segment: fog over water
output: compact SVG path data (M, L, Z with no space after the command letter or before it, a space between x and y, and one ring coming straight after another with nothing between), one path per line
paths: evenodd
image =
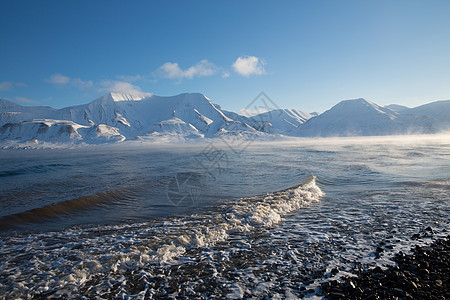
M0 248L1 260L0 295L24 297L47 292L54 296L92 296L117 297L121 295L152 296L256 296L309 297L305 290L312 288L320 294L318 286L322 281L354 273L358 268L377 265L384 267L392 263L391 257L398 250L407 251L413 243L430 243L427 227L433 228L434 237L444 235L449 230L450 178L450 139L449 135L370 138L294 139L290 141L240 144L239 146L216 142L202 144L153 146L133 144L66 150L0 151ZM386 246L381 254L374 251L380 244ZM410 238L414 233L423 233L417 241Z

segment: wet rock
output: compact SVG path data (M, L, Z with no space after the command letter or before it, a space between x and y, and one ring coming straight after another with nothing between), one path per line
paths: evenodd
M395 256L394 261L398 264L383 270L379 267L359 272L358 277L347 277L341 278L342 282L333 281L321 286L326 298L332 299L390 299L394 298L409 299L450 299L450 235L445 238L437 240L428 247L417 247L412 249L412 255L407 255L401 252ZM431 232L431 228L426 231ZM376 253L380 252L377 248Z
M417 290L418 288L417 284L413 281L410 281L408 285L408 289L411 290Z
M334 299L345 299L345 294L344 294L340 292L331 292L330 295L331 298Z
M412 235L412 239L419 239L420 238L420 234L417 233Z

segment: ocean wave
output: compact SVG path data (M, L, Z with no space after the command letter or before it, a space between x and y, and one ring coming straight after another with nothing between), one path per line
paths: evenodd
M204 214L194 214L182 217L173 217L157 223L129 224L80 229L70 229L60 232L51 232L32 235L27 235L25 239L15 238L9 242L2 242L0 254L5 258L0 264L0 271L8 270L9 274L0 281L0 293L8 297L30 297L50 294L54 297L79 297L78 291L86 285L95 290L97 294L108 293L112 285L122 282L124 274L132 272L144 272L150 265L169 264L183 256L188 259L193 250L215 247L218 243L230 240L233 235L237 236L275 226L287 216L306 206L319 202L325 193L316 185L316 176L310 176L304 184L273 193L227 201ZM96 204L111 198L122 198L123 193L105 195L101 194L84 200ZM125 293L126 286L115 286L124 291L115 291L116 296ZM30 257L18 258L16 253L28 253ZM51 214L60 211L54 207L47 212Z
M64 201L12 215L6 216L0 218L0 230L10 229L18 227L25 224L43 222L73 213L107 204L115 203L129 199L133 196L133 191L126 189L122 189L120 190L114 190L103 192L93 195L84 196Z
M225 203L222 207L230 207L224 211L211 217L206 225L204 222L191 222L189 228L195 228L178 236L177 240L173 240L170 244L164 245L157 252L155 259L163 261L177 257L172 252L183 253L182 248L188 248L207 247L212 246L216 243L226 240L231 233L236 232L248 232L260 227L272 227L279 223L283 217L301 208L318 202L324 195L323 191L316 185L316 176L310 175L306 183L287 189L280 191L257 196L238 199L233 203Z
M0 171L0 178L2 177L19 176L17 175L32 174L42 173L58 168L68 167L71 165L65 164L51 164L47 165L39 165L21 168L16 169L12 170Z

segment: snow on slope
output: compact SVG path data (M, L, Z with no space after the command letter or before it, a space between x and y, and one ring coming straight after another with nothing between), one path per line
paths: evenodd
M87 104L57 109L49 107L25 107L6 100L0 100L0 146L24 143L39 143L44 142L74 144L113 143L128 140L167 141L214 137L247 139L275 134L298 136L362 136L419 133L434 133L446 130L450 132L450 101L438 101L411 109L394 106L390 109L363 99L346 100L339 103L327 111L317 116L292 109L280 109L248 117L224 110L202 94L188 93L170 97L164 97L147 94L137 95L110 93Z
M239 130L252 130L239 122L229 118L204 95L195 93L189 93L170 97L150 96L131 101L129 99L121 100L114 94L109 94L99 98L86 105L65 108L57 113L57 118L68 119L83 125L104 124L115 127L128 138L134 138L141 135L151 134L155 132L176 132L180 134L204 136L209 137L213 136L223 129L230 131L236 130L236 126L241 125Z
M4 99L0 99L0 127L8 123L16 123L24 121L29 121L33 119L46 118L52 114L56 109L50 107L40 106L33 106L29 107L27 106L22 106L13 102Z
M348 100L342 101L327 111L316 117L310 119L299 127L296 135L303 136L319 136L323 137L332 136L360 136L381 135L396 134L403 131L401 124L395 121L398 117L398 113L369 101L361 98L358 99Z
M399 113L401 112L409 109L409 107L401 105L396 104L393 104L385 106L387 108L395 112Z
M304 123L314 115L307 113L294 109L277 109L271 111L259 114L251 117L254 121L262 123L268 123L271 129L271 130L267 132L273 133L288 134L293 132L299 125Z
M420 130L424 133L435 133L443 131L450 131L450 100L444 100L442 101L437 101L419 106L414 108L407 109L400 112L401 120L405 120L405 121L416 126L420 126Z
M42 140L49 140L51 139L60 142L74 142L82 139L82 137L77 130L84 127L70 121L45 119L40 120L35 118L34 120L17 123L9 123L1 127L0 128L0 136L3 139L7 138L13 140L19 140L23 141L44 139Z
M243 132L252 135L260 134L255 128L239 120L234 120L224 114L218 105L213 104L208 98L201 94L196 93L182 94L170 97L164 97L152 95L134 95L111 93L99 98L87 104L63 108L59 110L39 107L35 110L31 107L26 107L4 100L0 104L0 124L7 127L0 131L0 140L15 139L25 141L38 132L30 127L29 122L39 124L40 119L51 120L68 120L78 127L73 130L81 136L71 141L78 142L93 142L96 138L98 142L132 140L148 136L169 135L176 135L187 138L200 137L211 137L225 135L239 135ZM62 139L58 136L50 135L41 135L32 138L47 141L58 141ZM25 134L25 130L30 130L29 134ZM55 121L58 125L60 121Z
M407 134L427 134L436 133L444 131L450 131L450 100L444 101L438 101L420 106L415 108L410 108L394 105L389 106L399 111L397 112L364 99L360 99L348 100L342 101L329 110L318 116L310 119L299 127L299 130L295 133L299 136L367 136L384 135Z

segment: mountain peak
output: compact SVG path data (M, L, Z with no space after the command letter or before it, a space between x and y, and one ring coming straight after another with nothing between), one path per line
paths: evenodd
M398 113L410 109L409 107L402 105L395 104L391 104L386 106L385 107L393 111Z
M153 94L148 93L138 92L130 93L126 93L110 92L110 93L106 95L109 99L110 97L114 102L125 101L139 101L143 99L151 96Z
M0 106L1 108L5 108L10 107L8 108L14 107L18 107L22 106L14 102L4 99L0 99Z
M357 99L352 99L342 100L339 104L341 103L346 104L346 103L351 104L363 104L368 105L366 104L374 105L378 105L370 101L363 98L355 98Z

